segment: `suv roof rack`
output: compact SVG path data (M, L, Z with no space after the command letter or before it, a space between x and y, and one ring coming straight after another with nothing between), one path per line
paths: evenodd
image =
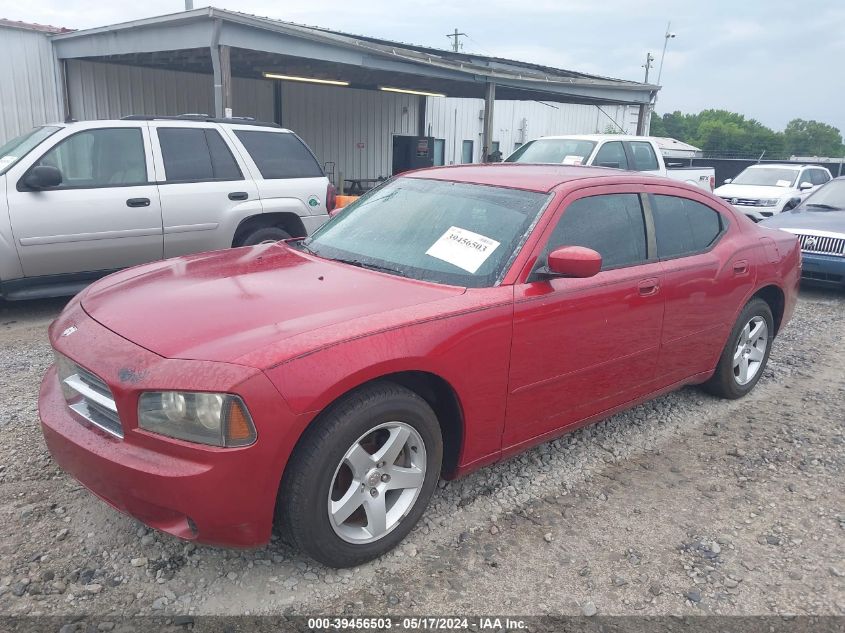
M253 125L257 126L281 128L281 126L274 122L268 122L258 121L250 117L241 117L221 118L213 117L207 114L182 114L180 115L161 116L143 115L130 115L121 117L121 120L144 120L148 121L157 120L177 120L201 122L228 123L242 125Z

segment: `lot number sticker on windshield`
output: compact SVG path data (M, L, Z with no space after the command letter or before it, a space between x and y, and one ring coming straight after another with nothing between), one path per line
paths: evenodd
M777 180L776 185L776 186L781 187L788 187L791 185L791 181L787 180Z
M563 160L561 164L568 165L581 165L583 161L583 157L576 155L566 155Z
M427 250L426 254L456 266L474 274L501 243L485 236L458 227L452 226Z

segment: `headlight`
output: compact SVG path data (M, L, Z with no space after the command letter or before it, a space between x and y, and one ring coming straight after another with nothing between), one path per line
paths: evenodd
M775 206L781 201L778 199L763 199L759 200L759 205L761 206L770 207Z
M237 447L252 444L256 438L255 428L246 406L238 396L214 393L165 391L167 392L144 392L139 399L138 412L139 427L151 432L187 441L223 447Z

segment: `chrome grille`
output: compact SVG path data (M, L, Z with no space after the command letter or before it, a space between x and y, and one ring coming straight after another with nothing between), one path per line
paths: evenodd
M840 237L805 234L797 234L802 251L810 253L845 256L845 237Z
M741 206L762 206L759 199L751 199L728 197L723 197L721 198L731 204Z
M101 379L92 373L66 358L57 354L56 359L59 380L69 408L77 414L95 426L115 437L122 439L124 435L122 426L113 396L107 384Z

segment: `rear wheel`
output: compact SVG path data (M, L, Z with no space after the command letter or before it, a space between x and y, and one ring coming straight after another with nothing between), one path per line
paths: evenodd
M333 567L347 567L360 564L386 553L402 540L421 517L438 480L442 458L442 442L438 421L430 406L414 392L390 382L381 382L366 387L347 396L323 414L303 436L287 468L278 503L278 521L298 547L320 562Z
M721 356L713 377L705 384L705 388L715 395L725 398L734 399L742 397L751 391L762 376L768 360L774 335L773 317L769 305L761 299L755 297L745 306L736 323Z
M240 239L239 246L251 246L263 243L270 243L282 240L290 239L291 235L282 228L270 226L272 227L264 227L253 230Z

